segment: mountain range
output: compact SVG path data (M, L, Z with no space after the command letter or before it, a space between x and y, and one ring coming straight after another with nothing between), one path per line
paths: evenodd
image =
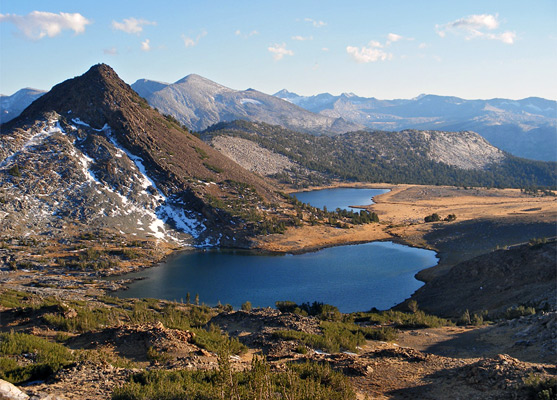
M469 100L448 96L421 95L413 99L382 100L357 96L351 92L336 96L326 93L313 96L301 96L283 89L271 96L253 89L234 90L193 73L172 84L144 79L135 82L131 87L163 114L170 115L190 130L201 131L216 123L243 120L279 125L288 129L316 135L332 135L365 129L372 130L398 131L408 129L450 131L475 131L495 146L516 156L537 160L557 161L557 102L535 97L518 100L503 99ZM34 89L23 89L10 96L0 96L0 122L5 122L16 116L34 100L45 93Z
M4 95L0 95L0 123L6 122L18 116L28 105L47 92L44 91L30 88L24 88L9 96Z
M313 112L335 118L341 118L364 126L369 129L395 131L409 129L455 131L475 131L497 147L517 156L538 160L557 161L557 102L535 97L526 98L521 100L498 99L482 100L466 100L458 97L427 95L421 95L413 99L379 100L375 98L360 97L352 93L346 93L336 96L326 93L310 96L301 96L286 90L281 90L273 95Z
M253 89L249 89L241 91L231 89L195 74L191 74L172 84L140 79L130 86L151 105L162 113L171 115L190 129L199 131L219 122L231 121L241 119L279 125L302 132L317 134L335 134L362 129L361 125L347 122L342 118L335 118L311 112L274 96L268 95Z

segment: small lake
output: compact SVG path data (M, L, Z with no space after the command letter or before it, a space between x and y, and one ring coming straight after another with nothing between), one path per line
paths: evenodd
M389 192L389 189L377 189L355 188L334 188L332 189L326 189L292 193L293 196L303 203L307 203L315 207L322 209L326 206L329 211L333 211L338 208L348 210L352 210L351 206L364 206L373 204L372 197Z
M317 301L337 306L341 312L365 311L372 308L387 309L406 299L423 284L413 277L419 270L436 265L438 260L435 252L387 242L374 242L364 244L327 248L316 252L296 255L264 255L241 251L210 250L184 253L170 260L164 265L124 276L124 278L145 278L131 284L129 290L117 292L117 297L149 297L181 301L189 291L192 302L196 293L200 294L200 302L213 306L219 302L239 308L241 304L248 300L256 307L274 306L277 300L289 300L298 303Z

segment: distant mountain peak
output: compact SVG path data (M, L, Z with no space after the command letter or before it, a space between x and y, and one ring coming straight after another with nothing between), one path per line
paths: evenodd
M300 96L299 95L293 92L291 92L286 89L283 89L273 94L273 96L278 97L279 97L298 96Z

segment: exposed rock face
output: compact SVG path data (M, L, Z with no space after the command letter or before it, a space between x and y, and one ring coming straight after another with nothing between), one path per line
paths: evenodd
M308 111L289 102L252 89L237 91L221 85L195 74L191 74L173 84L166 84L141 79L133 84L132 88L142 96L146 98L148 103L165 114L170 114L191 129L199 131L219 122L231 121L238 119L264 122L314 134L335 134L362 129L361 125L347 122L341 118L333 118Z
M237 200L237 185L245 185L255 193L248 206L253 207L275 199L274 191L261 180L171 121L165 119L148 105L107 66L101 64L93 67L84 75L61 83L28 107L18 118L3 125L0 139L0 222L3 232L17 234L51 234L64 232L74 227L102 228L142 237L153 237L182 244L194 242L198 244L235 243L249 232L239 218L228 210L219 210L209 204L208 198Z
M409 131L415 134L421 135L427 144L428 150L428 158L435 161L440 162L466 170L479 170L484 169L491 164L496 164L502 161L505 157L504 153L491 145L484 139L474 132L460 132L456 133L450 132L428 131Z
M268 176L296 168L303 168L298 164L293 162L283 155L271 151L262 147L251 141L237 137L227 136L217 136L210 143L223 154L235 161L246 169L264 176Z

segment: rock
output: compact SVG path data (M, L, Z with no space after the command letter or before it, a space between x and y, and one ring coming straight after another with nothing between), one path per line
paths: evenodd
M0 400L26 400L30 397L24 393L14 385L6 381L0 379Z

